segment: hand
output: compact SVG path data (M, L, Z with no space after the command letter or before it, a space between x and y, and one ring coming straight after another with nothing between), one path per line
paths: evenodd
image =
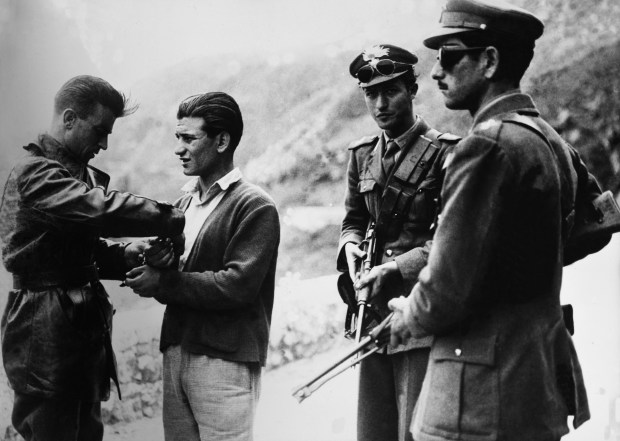
M156 294L159 286L161 274L160 270L147 265L143 265L133 269L127 273L124 283L132 289L136 293L142 297L154 297Z
M345 243L344 249L348 267L349 275L352 281L356 280L357 269L359 266L359 261L365 258L366 253L360 249L358 245L357 245L352 242Z
M148 241L156 239L154 238L150 238L148 239L142 239L131 242L125 247L124 255L126 264L128 267L133 268L142 265L144 262L144 250L148 245Z
M370 289L370 294L369 299L380 293L388 280L400 272L395 261L391 261L374 267L366 274L359 277L359 279L354 282L354 288L359 291L367 287Z
M390 345L394 347L402 343L405 343L412 335L411 331L408 326L411 316L407 298L402 296L388 301L388 306L394 313L394 314L390 323L391 328Z
M156 268L167 268L173 265L176 257L173 248L172 238L158 238L155 240L150 242L144 251L145 263Z

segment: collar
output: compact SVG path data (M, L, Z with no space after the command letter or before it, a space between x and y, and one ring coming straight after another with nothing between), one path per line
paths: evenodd
M41 155L48 159L56 161L63 165L70 173L73 177L83 180L86 174L85 171L87 165L73 155L57 140L48 134L40 134L36 143L24 148L29 151L33 151L32 145L37 147Z
M474 117L472 127L474 127L481 122L489 119L498 115L510 112L515 112L529 114L535 116L539 116L539 112L530 96L521 92L520 89L514 89L499 95L479 109Z
M201 201L199 205L206 203L216 194L222 191L226 191L233 184L241 180L243 176L239 168L236 167L214 183L208 190L202 200L200 199L201 191L199 177L195 176L180 189L185 193Z
M423 134L426 132L426 125L422 118L417 115L414 115L414 124L405 132L398 137L393 139L399 147L402 150L413 138ZM387 143L391 138L388 137L385 131L383 131L382 134L384 145L387 145Z

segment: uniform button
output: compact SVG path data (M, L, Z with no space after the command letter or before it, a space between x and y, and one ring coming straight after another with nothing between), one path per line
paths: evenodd
M454 350L455 355L458 357L462 356L461 355L462 351L460 348L458 348Z
M391 257L393 255L393 251L391 249L387 249L386 252L385 252L388 257Z

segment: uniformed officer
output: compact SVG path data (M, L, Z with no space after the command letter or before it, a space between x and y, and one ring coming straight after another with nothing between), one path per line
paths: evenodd
M601 193L576 154L541 117L531 97L519 91L519 83L533 56L535 40L543 34L543 23L530 12L507 4L485 0L448 0L440 18L442 29L423 43L439 52L432 74L448 108L468 110L473 117L472 129L453 151L441 192L442 212L427 264L410 296L389 302L396 315L392 323L392 340L435 335L429 365L411 428L415 441L464 440L558 440L568 432L567 417L572 414L575 428L590 418L580 366L570 334L565 327L559 300L565 246L574 224L577 195L585 190Z
M350 73L359 83L369 112L382 131L377 135L365 137L351 144L345 205L346 214L342 224L337 267L355 281L359 262L365 255L360 246L370 223L374 224L376 242L374 266L371 271L356 282L356 289L371 287L370 310L380 316L387 311L387 300L408 294L417 280L420 269L426 264L427 252L425 245L432 237L432 229L442 172L441 166L447 150L459 139L451 135L439 133L413 112L413 101L418 90L415 69L417 58L413 53L394 45L382 44L369 47L357 56L350 65ZM361 363L358 406L358 440L410 440L407 430L426 369L431 337L411 339L383 353L370 356Z

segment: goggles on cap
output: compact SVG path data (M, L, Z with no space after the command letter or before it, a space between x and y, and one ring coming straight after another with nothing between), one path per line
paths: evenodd
M412 67L412 64L396 62L389 59L381 59L374 66L367 64L361 67L356 74L356 78L362 83L367 83L371 81L375 75L375 73L384 76L390 76L398 70L404 71L408 68Z
M477 51L481 51L486 49L488 47L451 47L441 46L438 51L437 59L441 67L445 70L449 70L455 66L467 53Z

